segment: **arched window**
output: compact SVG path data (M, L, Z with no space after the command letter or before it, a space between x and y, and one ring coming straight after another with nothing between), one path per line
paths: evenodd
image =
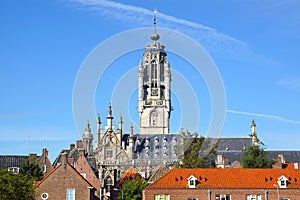
M105 185L113 185L113 181L111 177L109 175L106 179L105 183L107 184Z
M152 79L151 83L152 87L157 87L158 71L157 67L157 63L154 61L152 61L151 64L151 81Z
M151 114L150 119L150 123L152 126L156 126L157 125L158 115L156 111L153 111Z

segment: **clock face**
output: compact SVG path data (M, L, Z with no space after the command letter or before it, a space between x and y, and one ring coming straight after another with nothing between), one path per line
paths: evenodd
M158 89L152 89L151 91L151 95L154 96L158 96Z

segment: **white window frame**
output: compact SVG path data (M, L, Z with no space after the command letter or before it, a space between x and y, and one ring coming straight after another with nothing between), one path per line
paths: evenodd
M170 195L168 194L155 194L154 196L154 200L170 200Z
M197 178L195 176L191 175L188 179L188 187L191 188L195 188L196 186L196 182Z
M75 200L75 189L67 189L66 194L66 200Z
M262 196L258 194L247 194L246 196L246 200L262 200Z
M47 172L47 166L44 164L42 167L42 172L45 173Z
M286 188L287 187L287 183L288 179L284 176L282 175L283 176L279 177L277 181L279 188Z
M231 200L231 195L229 194L216 194L215 197L216 200L220 200L225 197L225 199L225 200ZM228 196L229 198L230 199L226 199Z
M47 200L49 197L48 193L45 192L41 194L41 198L44 200Z

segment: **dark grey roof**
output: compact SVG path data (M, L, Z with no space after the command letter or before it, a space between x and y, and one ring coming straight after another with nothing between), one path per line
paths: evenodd
M240 163L243 155L243 153L241 152L234 151L236 152L219 152L218 154L222 155L224 157L222 158L228 159L229 163L227 164L231 165L234 161L239 161Z
M285 161L286 162L291 163L300 162L300 150L266 150L267 157L270 159L273 159L278 157L278 155L282 154Z
M134 136L134 150L135 158L138 159L144 159L149 160L147 159L156 160L154 159L161 160L177 160L177 152L176 150L181 143L181 136L178 134L137 134L135 135Z
M7 155L0 155L0 168L2 169L6 169L10 167L19 167L20 169L21 165L25 162L25 160L29 158L29 156L23 156Z
M231 138L219 138L218 141L218 145L216 150L219 152L228 151L234 151L240 152L245 149L246 149L252 145L252 138L248 137L240 137L234 138L235 137Z

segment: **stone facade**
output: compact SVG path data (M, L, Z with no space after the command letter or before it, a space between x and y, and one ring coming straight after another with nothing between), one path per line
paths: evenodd
M154 32L151 36L152 41L147 45L145 51L143 55L143 62L141 61L139 65L138 78L138 110L140 119L139 130L139 134L169 134L169 121L171 109L171 99L170 88L171 76L170 65L167 60L167 55L164 49L165 48L163 44L157 41L159 39L159 35L156 32L156 19L154 16Z

